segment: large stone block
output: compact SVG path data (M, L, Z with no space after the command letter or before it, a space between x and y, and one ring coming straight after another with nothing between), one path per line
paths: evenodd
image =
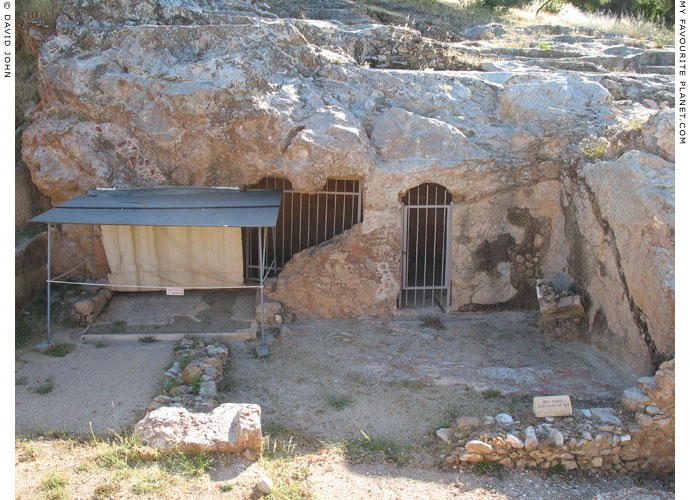
M135 425L134 433L144 444L163 451L178 449L186 453L210 452L215 453L225 452L236 453L248 449L260 452L262 435L261 426L261 410L258 405L225 403L209 413L193 413L182 407L163 407L153 411Z

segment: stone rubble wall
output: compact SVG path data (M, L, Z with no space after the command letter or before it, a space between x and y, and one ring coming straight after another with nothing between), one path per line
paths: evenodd
M673 473L675 469L675 360L664 362L654 377L641 377L636 387L625 390L622 401L624 408L604 408L576 409L572 417L539 419L541 423L535 425L514 421L510 415L502 414L482 420L474 417L459 417L452 429L441 429L436 433L451 446L451 452L442 456L448 466L456 466L462 463L496 462L508 467L548 469L561 466L566 470L594 470L624 472L647 471L657 473Z
M163 375L163 392L153 398L147 410L152 411L164 406L179 406L198 412L210 412L218 406L217 393L217 386L223 378L223 373L228 356L228 347L218 341L208 344L193 338L184 338L175 346L175 360L172 365Z

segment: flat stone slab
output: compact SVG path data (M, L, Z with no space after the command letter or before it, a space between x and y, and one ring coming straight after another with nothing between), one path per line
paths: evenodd
M222 452L237 453L249 449L260 453L262 433L261 426L261 408L254 404L243 404L227 403L219 406L210 413L193 413L182 407L163 407L150 412L135 425L134 433L144 444L162 451L177 449L185 453L194 453L205 452L218 453Z
M178 297L170 297L161 292L155 295L151 293L115 294L112 298L108 307L95 322L94 326L113 323L124 320L131 325L168 325L173 323L176 317L183 316L196 323L203 321L197 315L210 307L200 294L189 294Z
M121 341L134 342L143 337L148 337L156 341L178 341L185 337L194 336L204 339L210 339L219 338L229 341L243 341L256 339L257 325L253 322L249 327L239 330L228 332L199 332L191 331L178 333L126 334L128 333L121 334L115 333L111 334L101 333L85 333L81 335L81 340L88 342L102 342Z

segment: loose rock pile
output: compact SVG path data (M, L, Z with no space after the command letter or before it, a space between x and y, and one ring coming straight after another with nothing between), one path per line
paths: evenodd
M675 359L662 364L654 377L643 377L638 380L638 387L625 390L622 405L634 415L621 408L576 409L571 417L546 417L537 425L522 423L505 414L480 419L475 417L459 417L452 429L440 429L436 434L450 445L452 452L442 456L448 466L456 466L461 463L496 462L509 467L538 467L544 469L559 467L569 470L595 470L624 472L647 471L670 473L674 471L675 403L674 381L675 375Z
M162 394L155 396L147 410L151 411L164 406L179 406L198 412L210 412L218 406L217 395L217 386L223 378L223 372L228 356L228 347L219 342L215 342L207 344L196 338L184 338L175 346L175 360L172 366L163 375L164 381Z
M572 294L568 291L558 292L553 283L547 280L541 279L536 281L536 288L541 317L539 328L546 336L563 340L583 339L587 332L587 324L581 320L586 316L581 296Z

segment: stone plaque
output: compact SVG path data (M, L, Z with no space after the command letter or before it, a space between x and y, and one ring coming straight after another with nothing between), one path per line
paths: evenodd
M556 396L552 396L534 397L533 402L533 411L537 417L544 417L567 416L572 415L572 406L569 396L565 395L560 395Z

